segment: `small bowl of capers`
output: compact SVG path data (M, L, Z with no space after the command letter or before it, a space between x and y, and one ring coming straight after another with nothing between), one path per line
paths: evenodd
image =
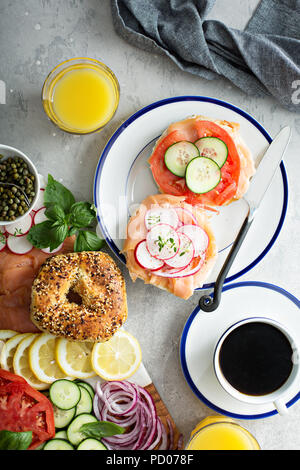
M8 225L19 221L33 210L38 198L40 189L39 176L37 171L33 163L24 153L17 149L12 147L0 144L0 225Z

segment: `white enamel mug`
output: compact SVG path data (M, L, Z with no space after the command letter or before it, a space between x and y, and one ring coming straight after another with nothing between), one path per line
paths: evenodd
M252 317L240 321L229 327L222 335L219 339L215 347L213 363L216 376L220 384L226 392L236 399L249 404L259 405L261 404L272 403L280 415L284 415L287 414L288 410L284 399L286 394L295 383L300 381L299 352L299 348L291 333L283 325L272 319L263 317ZM223 343L226 337L235 329L249 322L262 322L273 326L283 333L289 341L293 352L292 355L292 362L293 366L290 375L282 386L271 393L264 395L255 396L242 393L233 387L226 379L220 367L219 355Z

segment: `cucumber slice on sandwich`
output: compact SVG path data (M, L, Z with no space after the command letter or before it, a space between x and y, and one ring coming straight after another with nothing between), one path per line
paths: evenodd
M224 165L227 159L228 155L228 148L226 144L221 139L214 137L202 137L195 142L195 144L199 150L200 156L206 157L212 159L217 163L220 168Z
M196 157L189 163L186 169L186 175L185 175L187 187L193 192L197 194L201 194L206 193L210 191L216 187L219 183L221 179L221 172L220 168L215 161L209 158L203 157Z
M196 145L191 142L187 141L181 141L171 145L166 151L164 158L165 164L169 171L170 171L175 175L179 177L184 177L187 165L192 159L200 156L199 151Z

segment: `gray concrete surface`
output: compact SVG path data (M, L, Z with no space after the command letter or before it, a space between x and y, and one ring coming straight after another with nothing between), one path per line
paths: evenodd
M91 199L94 171L102 150L107 140L124 119L140 108L158 99L185 94L201 94L226 100L246 110L264 125L271 135L275 135L283 125L290 124L293 129L293 138L285 161L289 179L290 195L288 212L285 224L278 240L264 261L240 279L273 282L300 298L299 273L300 234L299 229L300 209L300 187L299 183L300 165L299 153L300 135L300 117L285 110L271 98L257 99L248 97L225 80L221 79L209 82L180 71L169 59L149 54L124 42L113 30L109 0L0 0L0 80L6 84L6 104L0 104L0 142L21 149L31 157L42 174L50 173L72 189L78 199ZM194 396L185 381L180 369L178 347L182 329L186 320L196 304L197 296L185 302L154 288L144 286L142 282L132 283L125 269L121 267L126 277L128 294L129 316L127 327L140 341L146 366L177 424L187 437L194 426L201 418L214 413ZM114 70L120 82L121 90L120 106L113 120L101 133L83 137L77 137L64 133L53 126L45 116L40 99L42 84L49 71L66 58L87 56L102 60ZM292 407L288 416L275 416L260 420L250 420L242 422L257 438L263 449L300 449L300 401ZM244 27L258 0L218 0L210 16L235 27Z

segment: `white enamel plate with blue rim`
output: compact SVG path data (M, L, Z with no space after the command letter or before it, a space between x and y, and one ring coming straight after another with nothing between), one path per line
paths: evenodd
M203 312L197 307L192 313L186 323L182 334L180 346L180 357L182 369L188 384L197 397L216 412L238 419L257 419L269 417L278 413L272 403L258 405L244 403L234 398L225 391L219 383L214 372L213 363L214 349L221 335L232 325L246 318L255 317L265 317L270 318L282 324L287 330L292 332L296 343L300 345L300 301L291 294L283 289L274 285L260 282L240 282L223 287L222 303L215 312L209 313ZM300 398L300 383L295 383L283 398L288 409Z
M126 234L128 219L145 197L159 192L149 167L148 160L156 141L167 127L173 122L181 120L192 115L203 115L213 119L219 119L237 122L240 124L240 134L252 152L256 167L272 139L265 129L249 114L229 103L212 98L197 96L181 96L156 102L140 110L124 122L113 135L104 149L96 169L94 184L94 201L97 208L99 228L111 249L121 261L125 262L124 256L121 252ZM282 162L262 203L255 219L232 266L225 283L232 281L247 272L263 259L274 243L278 236L284 221L287 207L288 191L286 172ZM203 288L212 287L215 281L246 214L247 208L245 200L239 200L221 209L218 215L212 215L211 224L217 241L219 254L215 267Z

